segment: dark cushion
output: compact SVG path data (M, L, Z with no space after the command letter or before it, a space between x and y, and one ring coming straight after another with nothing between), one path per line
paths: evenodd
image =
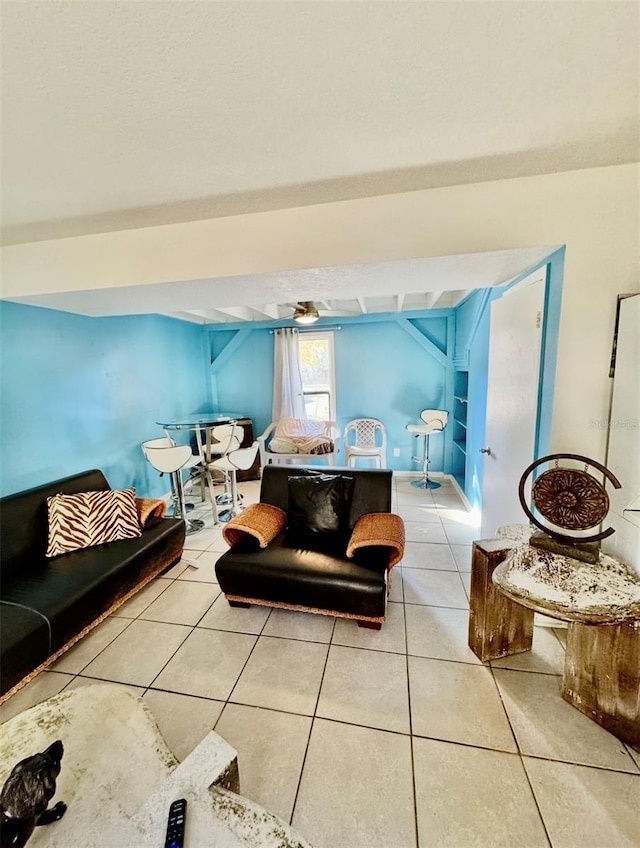
M318 473L318 474L288 477L289 496L287 514L287 524L288 538L293 544L314 547L319 540L321 544L326 541L345 542L349 531L349 518L351 499L354 483L353 477Z
M345 475L354 478L354 487L351 502L349 521L349 530L353 529L357 521L363 514L375 512L391 512L391 484L392 474L391 470L344 468L331 466L329 473L333 475ZM287 512L289 499L288 480L291 476L308 476L318 474L318 467L275 465L268 465L262 469L260 501L276 506Z
M291 544L285 533L281 533L267 548L248 553L234 548L222 555L216 563L215 570L220 587L225 594L312 609L333 611L347 615L376 617L385 615L389 553L387 548L369 548L366 557L347 559L344 552L329 552L296 547Z

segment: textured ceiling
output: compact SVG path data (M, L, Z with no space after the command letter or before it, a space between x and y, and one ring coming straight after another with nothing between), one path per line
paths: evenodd
M420 189L638 161L639 4L632 2L503 2L391 2L155 0L1 0L2 220L5 245L76 236ZM24 302L92 315L157 312L201 322L286 317L297 299L311 299L336 314L449 306L474 287L501 284L541 260L551 247L346 269L327 268L215 281L201 280L23 298Z
M266 2L168 0L79 2L3 0L2 5L2 215L7 243L158 224L427 187L633 161L638 157L638 4L631 2Z

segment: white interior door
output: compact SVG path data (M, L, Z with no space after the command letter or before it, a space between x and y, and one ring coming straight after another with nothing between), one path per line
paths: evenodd
M635 294L620 301L620 307L611 413L609 423L609 440L606 465L619 480L623 488L616 490L607 484L607 489L610 499L610 513L604 525L614 527L615 533L603 541L603 550L617 556L630 565L640 574L640 430L639 426L640 410L640 294Z
M482 491L482 538L492 538L500 525L525 522L526 518L518 500L518 484L523 471L534 459L536 429L537 425L541 346L546 272L544 267L492 304L491 309L485 447L484 471Z

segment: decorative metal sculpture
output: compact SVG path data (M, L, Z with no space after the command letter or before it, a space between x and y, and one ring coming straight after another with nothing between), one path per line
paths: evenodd
M605 519L609 509L609 498L604 485L588 472L591 466L600 471L615 489L621 488L620 482L606 467L596 461L580 455L565 453L558 453L543 457L533 463L524 471L519 484L519 497L521 505L530 521L542 532L534 532L529 544L594 564L598 559L600 541L616 532L611 527L594 534L578 537L567 535L568 532L585 531L600 525ZM536 510L552 527L545 526L535 517L525 500L525 485L530 474L541 465L554 461L554 466L541 474L532 484L531 501ZM559 466L561 459L585 462L584 470Z

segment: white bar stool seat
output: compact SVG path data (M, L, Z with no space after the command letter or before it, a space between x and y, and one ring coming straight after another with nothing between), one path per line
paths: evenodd
M411 481L411 486L422 489L438 489L442 484L429 479L428 475L429 455L429 438L432 434L444 431L448 421L448 411L424 409L420 414L423 423L418 425L410 424L405 428L418 438L423 437L423 447L422 456L413 456L412 460L422 464L423 476L418 480Z
M204 522L198 519L187 519L184 498L184 491L181 470L194 466L190 461L195 458L199 464L199 457L194 457L189 445L151 445L148 441L144 446L145 455L152 466L158 471L171 474L173 479L178 499L179 517L186 521L186 534L190 535L201 530L204 526Z

